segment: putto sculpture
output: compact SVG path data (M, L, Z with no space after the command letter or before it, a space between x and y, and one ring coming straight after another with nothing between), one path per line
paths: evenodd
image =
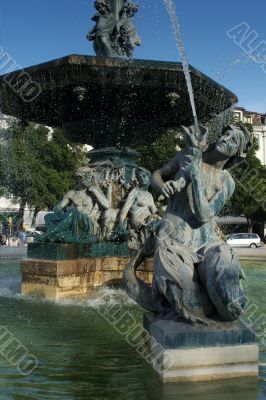
M136 14L138 7L135 3L124 0L96 0L94 3L97 13L92 19L95 23L94 27L87 35L88 40L93 41L93 45L96 55L101 57L132 58L134 49L136 46L140 46L141 40L132 21L132 17Z
M243 312L245 301L240 282L245 276L237 257L232 248L221 240L216 233L214 217L218 215L227 201L232 195L235 188L235 183L227 168L233 163L237 163L248 150L251 145L252 138L250 133L244 126L236 127L231 125L225 129L217 141L207 147L206 142L207 129L201 127L201 140L195 140L195 132L193 128L182 128L190 144L189 147L177 152L174 158L153 174L152 183L154 189L160 194L169 199L166 213L156 228L146 240L136 257L131 261L124 274L128 294L143 307L158 314L168 314L172 318L178 318L195 323L200 322L208 324L213 318L218 316L222 321L232 321L238 319ZM154 274L152 288L136 277L136 271L142 262L149 256L154 256Z

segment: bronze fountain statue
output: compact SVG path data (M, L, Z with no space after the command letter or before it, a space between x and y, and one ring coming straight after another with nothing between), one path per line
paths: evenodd
M231 125L225 129L216 142L207 146L203 135L203 142L199 143L197 147L189 147L177 152L176 156L167 164L153 174L152 185L155 190L169 200L165 215L147 239L135 258L131 262L124 273L128 294L142 306L160 315L164 313L169 314L171 318L179 318L193 323L200 322L208 324L218 317L222 321L233 321L238 319L244 311L246 300L241 287L241 281L245 276L235 252L216 234L214 217L217 216L233 193L235 188L234 180L227 169L230 164L239 162L247 152L252 143L252 134L244 127L238 128ZM154 274L152 288L136 277L136 271L145 258L154 257ZM183 128L185 135L193 140L194 135L193 128ZM204 151L199 149L203 147Z

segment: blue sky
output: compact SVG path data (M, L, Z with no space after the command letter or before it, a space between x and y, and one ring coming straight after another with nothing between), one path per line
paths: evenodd
M257 32L261 41L266 40L266 25L265 21L266 7L265 1L259 0L248 1L242 0L224 0L220 2L212 0L195 0L185 1L175 0L176 7L179 17L186 49L190 64L233 91L238 95L240 105L252 110L266 113L266 73L262 71L261 66L250 59L243 52L227 35L227 31L244 21ZM93 0L1 0L0 11L0 42L2 47L23 67L29 66L71 54L84 54L93 55L92 45L86 39L86 33L94 25L90 19L94 13ZM142 47L135 51L135 58L179 61L178 51L171 31L170 22L163 0L135 0L139 5L140 9L135 21L143 42Z

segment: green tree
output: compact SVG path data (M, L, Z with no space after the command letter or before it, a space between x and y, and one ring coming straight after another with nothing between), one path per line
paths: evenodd
M179 135L178 131L172 130L168 130L155 141L151 144L143 146L139 146L136 150L140 152L142 158L141 159L141 165L146 168L152 172L160 168L170 160L175 154L177 150L177 146L182 146L183 142Z
M136 149L142 154L142 165L148 169L152 172L160 168L170 160L175 154L178 148L184 148L186 144L180 129L178 128L169 129L162 135L156 139L153 143L144 146L140 146ZM232 123L233 114L232 114L231 110L227 110L219 115L216 115L206 124L209 130L209 141L210 143L216 140L218 135L222 133L223 128L231 123Z
M6 194L13 196L15 200L19 202L22 215L26 204L35 209L35 214L42 209L51 209L75 183L75 172L84 159L84 154L79 146L70 146L63 135L60 129L56 129L52 134L47 127L31 124L25 127L18 123L15 123L5 132L4 137L0 144L0 169L1 173L0 180Z
M236 185L235 192L223 211L223 215L244 216L247 218L250 232L251 232L255 221L259 221L263 222L266 218L266 182L265 178L266 174L266 168L261 163L259 159L257 158L256 153L259 147L256 139L255 138L252 149L249 152L246 159L231 168L230 171L234 178ZM254 128L249 124L245 124L248 129L252 132Z

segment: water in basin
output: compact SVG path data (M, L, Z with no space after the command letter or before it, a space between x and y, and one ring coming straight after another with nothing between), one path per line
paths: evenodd
M266 349L261 345L260 363L261 361L259 385L255 380L246 379L218 382L161 385L153 370L113 327L109 325L99 313L99 309L111 304L115 307L122 304L124 309L134 316L137 322L142 322L142 312L126 295L121 289L104 288L94 299L61 300L54 302L25 298L20 295L20 283L19 260L1 259L0 264L0 311L1 325L6 327L38 360L38 368L31 374L25 377L0 354L0 398L17 400L32 399L55 399L74 400L78 399L103 400L199 400L203 398L209 400L243 400L260 400L266 398ZM264 299L264 284L266 277L266 265L258 264L245 264L245 269L248 279L245 285L249 297L259 308L259 314L266 313L266 307Z

